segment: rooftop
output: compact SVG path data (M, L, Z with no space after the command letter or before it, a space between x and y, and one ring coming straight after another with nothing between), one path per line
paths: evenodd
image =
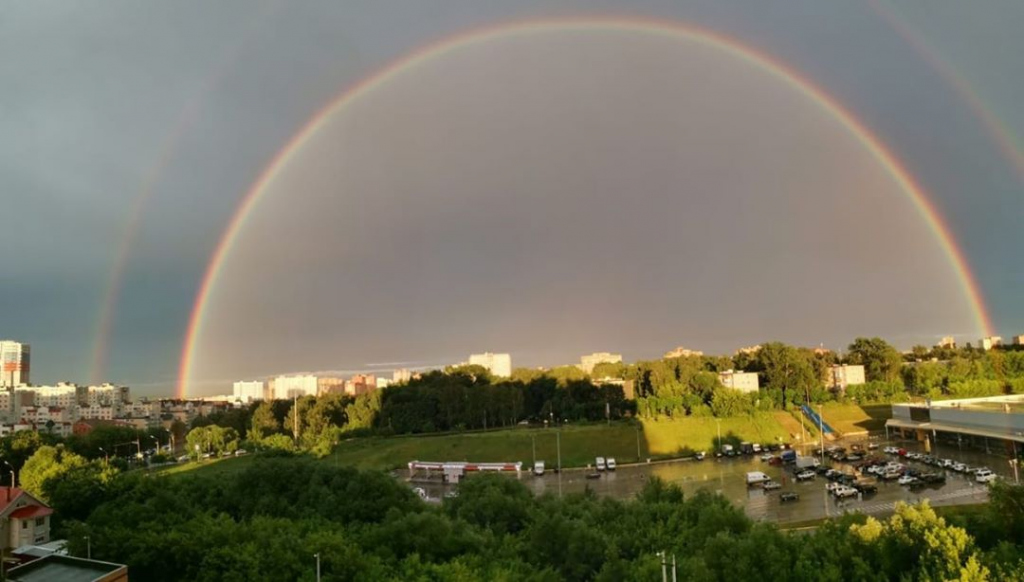
M910 406L935 409L942 408L952 408L966 410L973 410L981 412L1005 412L1020 413L1024 412L1024 395L1004 395L1000 396L932 401L927 403L910 403Z
M120 580L127 580L127 566L117 564L53 554L11 569L8 573L8 580L24 582L92 582Z

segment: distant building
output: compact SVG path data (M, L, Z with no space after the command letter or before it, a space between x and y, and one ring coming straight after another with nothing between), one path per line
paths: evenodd
M30 345L10 340L1 340L0 345L0 387L16 387L30 384L31 358Z
M943 336L940 340L936 346L937 348L954 349L956 348L956 342L954 336Z
M317 377L312 375L297 375L295 376L279 376L275 378L274 387L274 393L273 397L276 399L291 399L302 396L308 395L317 396L318 384Z
M680 346L670 351L665 353L663 357L667 359L686 357L696 357L703 356L703 352L698 350L691 350Z
M233 396L235 400L245 403L266 399L266 383L262 381L236 381L233 385Z
M92 405L112 406L117 414L121 413L123 405L130 402L130 391L128 387L124 386L118 386L107 383L100 385L87 387L86 392L87 395L85 404Z
M746 354L747 355L752 355L756 354L761 350L762 346L758 344L759 345L750 346L741 348L736 351L736 355Z
M322 395L330 393L344 393L346 381L343 378L333 377L317 377L317 394Z
M588 374L592 373L594 368L597 364L606 363L614 364L623 362L623 358L621 354L614 354L607 352L599 352L581 356L581 362L579 366L582 370Z
M981 339L979 343L979 347L986 351L998 346L1002 346L1002 338L998 336L989 336Z
M833 365L827 370L826 375L827 375L825 384L827 388L834 390L843 391L849 386L863 384L866 382L864 369L863 365Z
M376 385L378 389L386 388L392 383L389 379L385 377L376 377Z
M1020 346L1024 345L1024 335L1016 335L1018 336L1013 336L1012 340L1012 344L1016 346Z
M87 388L71 383L65 383L61 382L54 386L35 386L28 388L34 393L33 400L33 405L41 407L55 406L62 407L68 407L77 406L87 399Z
M759 381L757 373L729 370L727 370L719 373L719 379L724 387L738 390L745 393L756 392L759 390Z
M506 378L511 376L511 359L510 354L506 353L495 354L495 353L486 352L482 354L474 354L470 355L468 365L478 365L487 369L493 376Z
M352 396L359 396L371 392L377 388L376 383L376 377L372 375L356 374L350 380L345 383L345 394Z
M396 384L403 383L408 383L412 379L412 375L411 371L405 368L393 370L392 382Z

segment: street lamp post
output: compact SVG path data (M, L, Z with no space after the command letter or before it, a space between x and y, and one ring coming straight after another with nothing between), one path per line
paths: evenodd
M4 459L3 464L10 470L11 480L11 488L13 489L16 485L16 474L14 469L12 465Z
M819 428L820 438L821 460L821 465L824 466L824 442L823 419L823 406L819 403Z
M561 500L562 494L562 477L561 464L560 441L560 429L556 433L556 440L557 462L558 481L559 491L559 497Z
M717 430L718 438L718 451L721 452L722 448L722 439L721 434L720 419L716 417Z
M532 449L533 461L533 465L535 469L536 467L537 462L536 455L536 450L535 435L531 434Z
M314 555L316 560L316 578L317 582L320 582L321 578L320 554L319 552Z
M85 536L85 540L87 544L87 559L91 559L91 540L90 536Z
M635 426L636 435L637 455L637 462L640 463L641 459L640 432L639 427L640 425L638 420Z

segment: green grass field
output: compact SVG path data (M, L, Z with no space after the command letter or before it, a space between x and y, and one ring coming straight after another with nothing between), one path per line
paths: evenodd
M433 461L523 462L525 467L532 466L534 445L537 458L554 467L557 458L558 434L554 429L518 428L506 430L458 434L365 438L343 441L325 461L366 469L402 469L412 460ZM712 451L720 424L713 418L685 418L645 421L640 425L624 422L605 424L570 425L560 429L562 467L582 467L593 463L596 456L613 457L621 464L648 458L667 458L702 450ZM774 414L764 413L752 417L721 418L721 435L726 442L749 441L763 443L789 441L790 436ZM251 456L188 463L158 470L154 474L175 475L201 469L204 474L219 474L243 469L251 463Z
M823 416L825 421L842 434L883 431L887 420L891 417L891 406L887 404L871 405L863 405L831 403L824 405Z

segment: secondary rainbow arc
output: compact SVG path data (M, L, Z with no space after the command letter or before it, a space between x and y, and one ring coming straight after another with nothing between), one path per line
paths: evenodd
M712 46L754 65L798 90L845 127L886 170L918 209L950 261L969 304L978 329L990 335L991 326L978 286L961 251L945 222L922 188L896 157L870 129L834 98L803 75L775 58L717 32L682 23L633 18L591 17L512 22L473 30L444 38L402 57L349 88L315 114L272 159L243 198L213 253L197 292L182 348L177 394L181 398L186 397L195 351L195 344L200 335L209 298L220 270L246 220L277 175L299 152L304 144L324 126L334 114L342 110L350 103L386 85L389 81L420 64L443 56L453 50L463 49L494 38L550 32L582 30L629 31L684 39Z

